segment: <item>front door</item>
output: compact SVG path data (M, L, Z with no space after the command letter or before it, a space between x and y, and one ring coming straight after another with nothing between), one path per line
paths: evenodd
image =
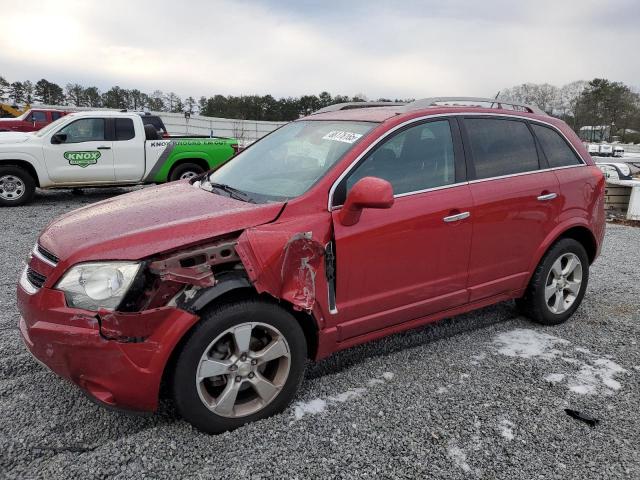
M399 131L373 150L338 186L333 203L340 204L351 187L361 178L371 176L387 179L394 188L395 204L388 210L365 210L357 224L350 226L340 225L337 209L333 211L336 264L336 291L333 324L337 324L340 341L464 304L467 300L466 282L472 225L469 215L472 203L469 187L464 180L464 166L456 122L444 119L413 125Z
M56 133L66 135L66 139L61 143L46 142L43 149L46 166L50 178L55 182L61 184L86 183L113 183L115 179L114 172L113 142L106 139L106 122L104 118L79 118L61 128Z

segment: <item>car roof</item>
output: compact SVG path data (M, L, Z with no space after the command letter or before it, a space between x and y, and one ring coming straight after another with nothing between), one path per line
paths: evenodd
M98 116L103 117L111 117L130 116L139 115L134 112L125 112L109 110L95 110L93 111L83 111L70 113L70 116L77 117L94 117Z
M305 120L333 120L383 122L392 118L399 120L450 113L465 114L507 115L528 118L555 124L554 119L538 108L523 104L500 99L490 99L471 97L433 97L419 100L404 104L391 103L388 107L380 107L378 102L369 105L365 102L361 103L362 107L358 109L358 104L351 103L334 105L303 118Z

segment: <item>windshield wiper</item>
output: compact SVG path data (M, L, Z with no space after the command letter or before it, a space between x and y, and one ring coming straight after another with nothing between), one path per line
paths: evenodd
M229 194L230 197L233 198L251 203L256 203L254 199L250 195L243 191L230 186L226 184L223 184L207 181L208 185L216 189L221 190Z

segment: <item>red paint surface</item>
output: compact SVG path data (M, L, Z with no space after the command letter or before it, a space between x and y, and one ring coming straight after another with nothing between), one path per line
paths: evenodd
M22 120L15 118L4 118L0 119L0 131L29 132L33 132L39 130L53 121L52 112L58 113L61 117L66 115L71 112L52 110L30 109L30 112L40 112L44 113L46 117L46 121L39 121L37 122Z
M343 119L381 122L307 193L284 204L253 205L200 190L182 181L123 195L72 212L52 222L39 238L42 245L61 259L55 269L34 258L29 265L48 277L43 289L31 296L18 289L18 302L22 316L21 330L32 353L59 374L70 379L105 403L147 411L156 407L158 386L169 355L199 317L175 308L162 307L135 314L105 315L102 335L96 314L66 307L63 295L52 288L63 273L74 264L85 261L154 258L160 254L210 242L221 236L238 237L237 252L257 292L264 292L311 313L318 328L317 359L353 345L521 295L532 272L549 245L570 228L585 228L593 235L599 251L604 233L604 179L576 135L560 120L528 113L516 115L554 124L563 131L588 165L470 183L396 198L390 209L361 209L356 223L347 226L340 221L341 209L327 210L328 193L335 180L368 146L388 130L416 117L461 112L461 108L443 107L403 113L397 108L349 110L312 116L312 120ZM330 240L336 244L336 310L330 311L323 249ZM469 211L472 216L456 223L443 223L443 217ZM536 197L549 192L559 193L554 202L539 202ZM138 344L104 338L144 337ZM514 112L473 108L475 113L510 114Z

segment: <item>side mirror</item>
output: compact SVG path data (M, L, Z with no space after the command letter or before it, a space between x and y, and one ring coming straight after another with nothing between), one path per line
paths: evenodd
M389 182L380 178L374 177L364 177L353 185L339 214L339 220L342 225L349 226L356 224L359 220L363 209L367 208L386 209L390 208L394 204L393 187Z
M58 144L65 143L67 139L67 134L63 133L57 133L52 136L51 141L52 144Z

